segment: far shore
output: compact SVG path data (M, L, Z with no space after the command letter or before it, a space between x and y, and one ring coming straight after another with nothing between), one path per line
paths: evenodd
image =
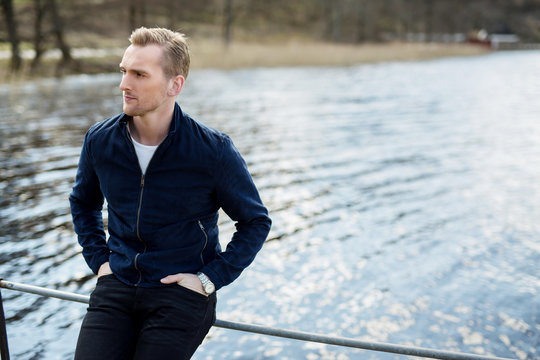
M283 67L306 66L352 66L361 64L397 61L416 61L458 56L473 56L485 54L491 51L489 48L470 44L412 43L404 43L396 42L392 43L350 44L327 43L321 42L296 42L292 41L282 44L233 43L227 48L221 43L209 41L191 44L192 50L192 68L206 68L233 69L255 67Z
M370 63L405 61L418 61L449 57L474 56L490 53L490 48L468 44L412 43L352 44L341 44L320 42L292 41L284 43L262 43L234 42L227 47L220 41L208 39L190 40L191 62L191 69L221 69L226 70L259 67L337 66L351 66ZM122 47L112 49L76 49L72 51L75 61L72 66L57 67L59 53L51 52L50 56L44 59L40 67L32 73L30 69L30 60L25 58L22 72L15 74L9 71L9 60L5 58L0 59L0 82L7 83L31 80L46 77L62 76L72 74L88 74L116 72L123 52Z

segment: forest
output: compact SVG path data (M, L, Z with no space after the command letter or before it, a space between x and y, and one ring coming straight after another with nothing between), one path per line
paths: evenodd
M161 26L183 31L193 38L219 38L227 45L236 40L255 42L278 41L292 37L317 41L354 44L396 41L449 42L464 41L470 34L483 30L488 33L515 34L523 42L540 42L540 0L294 0L201 0L197 1L179 0L108 0L1 0L3 20L0 29L0 49L11 50L10 66L13 72L19 70L22 64L21 51L26 48L33 49L32 68L38 67L46 50L55 48L60 50L62 55L58 63L62 66L77 66L71 54L72 47L103 48L122 46L132 30L139 26Z

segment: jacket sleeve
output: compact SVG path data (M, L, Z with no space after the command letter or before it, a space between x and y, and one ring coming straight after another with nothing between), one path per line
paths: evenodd
M263 204L244 160L229 138L225 135L221 156L216 167L215 179L216 183L216 192L218 204L235 223L236 230L227 246L225 251L218 254L217 258L201 269L212 281L217 289L229 284L237 278L245 268L251 264L257 253L262 247L270 230L271 222L267 210Z
M102 264L108 261L109 257L109 250L107 246L102 215L102 211L104 199L99 185L99 181L92 164L90 153L89 131L86 135L80 156L79 163L74 186L69 198L74 227L75 232L78 236L78 242L83 248L82 253L91 270L96 274Z

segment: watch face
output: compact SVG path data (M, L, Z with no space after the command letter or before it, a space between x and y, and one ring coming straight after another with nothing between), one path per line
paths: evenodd
M208 294L210 294L214 292L215 288L213 284L211 283L210 283L205 286L205 292Z

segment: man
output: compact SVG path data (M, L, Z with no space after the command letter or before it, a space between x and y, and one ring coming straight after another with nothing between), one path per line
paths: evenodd
M134 31L120 64L122 75L123 113L95 125L87 132L82 149L75 183L70 199L74 225L85 259L92 271L98 275L97 285L90 298L90 305L81 327L75 355L75 359L189 359L203 340L215 320L216 290L231 283L252 261L266 239L271 223L243 159L227 136L192 119L181 110L176 100L184 85L189 69L188 49L183 35L163 28L143 28ZM217 218L221 207L236 224L236 231L224 252L218 240ZM107 202L109 239L106 240L101 212L105 198Z

